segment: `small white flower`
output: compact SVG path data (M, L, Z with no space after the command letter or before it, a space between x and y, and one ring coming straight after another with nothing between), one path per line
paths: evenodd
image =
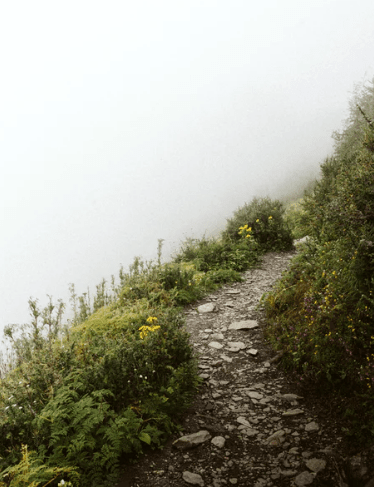
M147 376L145 376L146 381L147 380Z
M8 406L4 409L6 410L10 407Z
M14 404L13 407L16 407L17 405L18 404Z
M19 383L21 386L22 382L22 381L20 381Z
M141 375L138 376L141 378L143 378L143 376Z
M23 406L19 407L19 409L24 409L21 407Z

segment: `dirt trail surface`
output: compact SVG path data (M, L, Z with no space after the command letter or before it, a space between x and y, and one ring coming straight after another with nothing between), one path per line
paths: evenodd
M128 466L118 487L185 487L192 485L210 487L237 486L244 487L297 486L347 486L340 473L339 462L343 446L340 430L330 406L321 399L314 401L312 395L299 397L300 390L277 366L276 355L263 340L264 316L257 306L263 293L268 292L287 267L294 252L266 254L259 266L244 273L244 282L226 286L201 301L185 308L186 325L197 354L204 383L193 405L184 417L182 434L172 437L162 450L151 452L140 459L138 464ZM358 468L364 468L359 458Z

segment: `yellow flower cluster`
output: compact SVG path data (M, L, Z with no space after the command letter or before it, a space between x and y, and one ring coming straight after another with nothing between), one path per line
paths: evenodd
M156 329L160 329L160 326L156 325L151 326L145 325L144 325L139 328L140 334L140 338L143 339L147 336L149 332L152 332L158 330ZM157 321L157 317L148 317L146 321L151 324L155 323Z
M146 321L151 324L152 324L158 320L157 317L153 317L152 316L148 317Z
M239 235L243 235L245 231L247 234L245 236L245 238L250 238L251 236L250 231L251 233L252 229L250 226L249 228L247 224L239 228L239 232L238 233Z

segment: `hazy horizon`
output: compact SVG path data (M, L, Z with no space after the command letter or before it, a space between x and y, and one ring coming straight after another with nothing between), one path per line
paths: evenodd
M68 0L62 4L40 0L16 0L3 5L0 26L2 78L0 82L0 159L3 172L0 188L2 211L0 325L29 322L28 298L38 298L42 306L47 304L47 294L69 301L68 285L73 282L79 295L89 287L93 293L100 280L117 274L121 264L127 269L137 254L147 260L157 258L157 239L165 239L165 257L187 237L199 237L220 231L234 210L256 196L286 197L317 174L320 163L333 152L332 132L340 129L348 114L349 98L356 84L373 78L374 33L372 27L374 3L368 0L356 3L347 0L283 1L270 0L258 3L241 0L176 2L169 0L135 2Z

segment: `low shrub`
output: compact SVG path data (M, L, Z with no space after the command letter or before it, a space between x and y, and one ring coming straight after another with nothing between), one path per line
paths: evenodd
M258 260L261 251L259 247L250 242L245 242L239 236L233 241L224 238L220 239L208 239L204 238L200 239L189 240L182 246L180 252L173 258L176 263L188 260L192 262L197 270L203 272L207 272L211 270L226 269L241 272L253 266ZM240 230L238 226L237 233Z
M0 478L6 481L6 473L19 471L23 462L21 446L25 445L37 455L37 465L44 465L47 472L57 472L56 468L62 468L50 484L55 486L62 477L73 482L75 473L80 475L79 486L112 485L119 474L123 455L138 455L144 446L159 447L171 432L177 429L180 416L190 403L199 383L196 363L180 313L174 308L150 308L141 299L124 307L117 303L100 309L87 320L72 327L65 338L56 342L50 347L41 347L28 362L13 370L1 385L1 398L0 433L3 439L0 448Z
M225 240L238 241L242 238L237 229L245 227L251 229L251 235L258 248L263 252L274 251L281 251L290 250L293 245L293 237L290 229L286 221L283 216L285 211L283 204L278 200L272 200L269 198L254 198L251 203L247 203L235 211L233 217L227 220L226 230L222 233Z

